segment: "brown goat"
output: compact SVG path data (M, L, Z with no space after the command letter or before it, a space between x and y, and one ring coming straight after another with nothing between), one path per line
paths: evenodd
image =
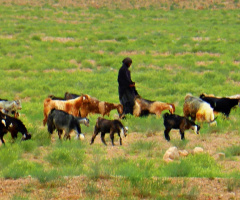
M121 121L114 119L116 120L110 120L99 117L97 120L94 130L94 135L93 133L92 138L90 144L93 144L95 139L99 132L101 133L101 139L103 144L107 145L105 139L105 134L108 133L110 134L111 142L112 140L112 144L114 147L114 134L117 133L120 138L120 145L122 145L122 138L127 136L127 134L128 128L123 126L123 125L121 122Z
M88 95L85 96L87 96L86 99L81 106L80 113L81 113L81 117L87 117L90 113L95 114L100 114L103 116L107 115L108 117L110 114L110 113L113 109L117 109L119 116L121 116L123 112L123 106L120 104L111 103L102 101L99 101L99 100Z
M86 100L86 98L89 98L85 95L83 95L75 99L69 100L53 100L50 98L46 98L44 101L44 116L43 123L44 127L47 121L48 115L53 108L60 110L62 110L77 117L80 116L80 108L82 105L84 100Z
M135 100L135 104L133 110L133 115L137 117L147 114L154 114L158 116L158 117L160 116L162 111L167 110L172 114L175 112L175 105L170 103L166 103L158 101L152 101L144 99L140 97L136 97Z

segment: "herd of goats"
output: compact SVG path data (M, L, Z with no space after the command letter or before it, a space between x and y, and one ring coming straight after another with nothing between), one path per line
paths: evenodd
M111 103L99 100L86 94L79 95L66 92L63 98L57 97L53 95L49 95L44 101L44 108L43 112L44 116L43 123L44 127L47 123L48 131L51 135L56 129L60 140L64 131L64 139L71 139L70 134L73 130L77 133L76 137L84 140L84 134L82 133L80 123L89 126L89 120L87 117L91 114L100 114L96 122L90 144L93 144L96 136L101 132L101 140L106 146L105 134L109 132L112 145L114 145L114 134L117 133L120 139L120 145L122 145L122 138L127 136L128 128L123 126L121 121L126 117L123 113L123 105L116 103ZM135 97L135 104L133 108L133 116L138 117L154 114L159 117L164 110L170 111L164 114L163 113L164 127L165 125L164 135L166 140L170 141L169 132L173 129L179 129L182 141L184 138L184 131L190 129L194 130L194 132L198 134L201 127L194 122L196 121L200 123L206 122L212 125L216 125L216 118L213 113L220 112L227 118L228 118L232 108L238 105L240 106L240 94L228 97L218 97L211 95L201 94L198 98L187 93L183 106L183 116L175 114L175 105L171 103L167 103L163 102L146 100L139 96ZM22 108L20 100L9 101L6 99L0 99L0 137L2 144L6 144L2 137L10 131L12 139L16 139L19 131L22 135L22 140L26 140L31 139L31 135L23 123L19 118L18 110ZM112 120L104 119L104 116L109 116L111 111L116 109L120 118Z

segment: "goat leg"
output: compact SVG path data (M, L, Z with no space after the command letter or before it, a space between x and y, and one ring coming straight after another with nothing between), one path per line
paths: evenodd
M103 131L101 134L101 141L107 146L105 139L105 133Z
M184 130L180 130L181 140L184 140L185 139L184 134Z
M170 138L169 133L171 129L165 129L164 131L165 139L168 141L170 141Z
M64 139L67 139L65 140L69 139L70 141L70 138L69 131L66 131L64 137Z
M4 142L3 136L0 137L2 144L6 145L5 144L5 140Z
M63 131L62 130L58 130L58 135L60 140L61 138L61 136Z
M97 130L96 132L95 130L94 133L92 136L91 140L90 145L93 144L95 139L98 134Z
M112 132L110 132L110 138L112 142L112 146L114 146L114 133ZM121 138L120 137L120 139L121 139Z

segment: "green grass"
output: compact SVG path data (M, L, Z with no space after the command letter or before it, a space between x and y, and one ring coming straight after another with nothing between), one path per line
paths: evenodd
M129 116L123 122L129 129L129 135L133 132L137 132L143 137L143 141L137 141L126 147L120 147L127 156L120 155L111 159L107 159L107 153L102 145L95 144L90 147L85 141L61 141L51 142L47 127L42 127L43 113L43 100L50 94L57 96L63 96L66 91L79 94L86 93L101 100L115 103L119 102L118 95L117 73L124 57L129 56L134 60L131 69L133 79L141 96L148 99L176 103L176 114L183 115L182 107L185 95L189 92L198 97L203 92L220 96L227 96L239 94L240 47L238 10L225 11L221 10L181 10L177 9L179 5L172 5L170 10L144 9L135 9L127 10L99 8L79 9L72 7L61 7L57 9L47 4L43 6L17 5L8 6L3 4L0 8L0 21L2 21L0 33L0 70L1 98L14 99L18 98L22 100L22 108L20 117L32 135L32 140L24 142L17 141L12 144L9 134L5 136L6 146L0 146L0 177L13 178L25 177L29 175L38 179L41 184L57 180L64 176L87 175L90 181L86 188L86 193L93 194L94 198L99 191L94 182L99 179L114 176L124 177L121 187L120 198L129 197L134 190L134 198L169 198L165 196L160 196L155 192L166 186L158 181L151 180L152 177L218 177L239 178L239 174L235 173L222 172L218 163L207 154L190 156L179 161L167 164L161 160L165 150L158 141L145 141L146 137L151 137L164 130L162 117L151 116L140 118ZM201 137L206 140L209 134L214 133L218 135L234 132L237 141L239 137L239 128L240 108L231 111L229 120L219 113L217 120L217 127L210 127L205 123L201 128ZM239 155L239 146L235 145L223 150L230 159ZM172 139L170 144L182 149L191 144L190 140L180 141L180 134L176 140ZM91 135L98 115L90 116L90 127L81 126L84 133ZM194 199L198 192L194 188L181 199ZM229 191L238 184L229 182ZM178 195L172 189L169 195L174 198ZM24 199L25 197L15 196L14 199ZM115 144L119 144L118 137L115 137ZM110 146L109 135L105 138ZM112 119L115 111L107 118ZM51 136L56 138L57 132ZM41 160L40 164L35 160Z
M166 173L166 176L175 177L209 177L207 178L222 177L221 168L211 156L207 154L198 154L200 155L189 156L185 159L181 159L179 163L171 163L162 168L163 169L163 173Z
M226 148L224 151L226 155L226 157L240 156L240 145L233 145L233 146Z

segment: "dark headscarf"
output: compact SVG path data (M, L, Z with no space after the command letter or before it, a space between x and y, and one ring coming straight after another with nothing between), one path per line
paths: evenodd
M128 57L127 57L121 62L124 64L128 66L130 66L128 65L132 63L132 59Z

